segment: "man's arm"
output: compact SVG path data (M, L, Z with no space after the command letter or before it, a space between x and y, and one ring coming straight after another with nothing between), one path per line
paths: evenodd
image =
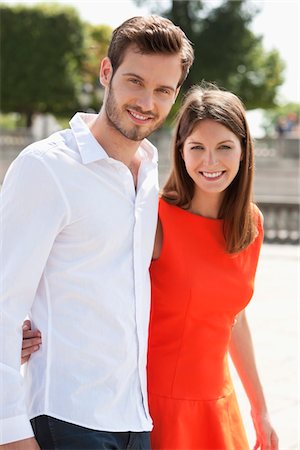
M10 168L5 179L1 190L0 213L1 221L0 236L0 264L1 268L0 279L0 369L1 391L0 416L0 445L32 437L33 433L28 417L25 402L25 395L22 378L20 372L22 332L21 328L23 320L30 310L44 269L54 241L57 235L64 225L66 213L66 205L56 181L40 156L30 152L17 158Z

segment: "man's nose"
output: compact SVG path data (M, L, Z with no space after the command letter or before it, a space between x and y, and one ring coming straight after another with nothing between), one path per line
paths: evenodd
M138 106L139 106L143 112L152 112L154 108L153 94L151 92L145 91L144 92L140 94L136 100L137 107Z

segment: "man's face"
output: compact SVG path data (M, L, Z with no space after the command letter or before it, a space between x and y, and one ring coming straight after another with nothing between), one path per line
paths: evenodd
M144 55L137 52L134 47L130 47L126 52L122 63L113 74L108 57L102 62L100 78L103 85L107 88L104 107L109 124L117 131L130 140L139 141L146 137L162 125L171 109L179 90L177 86L182 72L180 59L179 55L148 54Z

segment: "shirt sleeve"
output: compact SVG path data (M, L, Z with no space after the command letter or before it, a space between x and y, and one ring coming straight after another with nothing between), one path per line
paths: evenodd
M43 155L28 152L19 156L9 168L2 187L0 197L0 339L0 444L31 437L33 434L26 410L24 389L22 388L23 378L20 373L21 356L22 324L32 305L38 285L54 241L61 230L67 222L68 208L63 192L48 162L43 159Z

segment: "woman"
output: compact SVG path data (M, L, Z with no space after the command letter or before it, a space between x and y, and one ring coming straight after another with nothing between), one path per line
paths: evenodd
M267 409L255 365L250 333L244 309L252 297L254 280L263 234L261 214L252 202L253 166L253 148L243 106L235 95L210 87L204 88L194 87L187 95L178 116L173 149L173 168L162 193L159 208L159 219L151 272L152 296L148 359L148 382L150 410L154 422L152 449L209 449L244 450L249 449L228 369L227 356L228 349L247 393L257 437L256 449L278 449L277 437L269 422Z
M193 449L244 450L249 449L228 368L227 355L228 349L249 398L257 440L254 448L278 450L278 440L269 420L264 396L256 369L250 333L244 309L252 297L254 280L263 234L261 214L252 202L253 165L253 148L243 106L235 95L210 86L193 88L188 92L178 116L173 151L173 167L160 199L158 225L152 264L150 269L152 286L152 306L149 332L148 377L150 411L154 421L152 449ZM38 346L40 337L29 334L37 340L33 342ZM24 358L30 350L24 349Z

